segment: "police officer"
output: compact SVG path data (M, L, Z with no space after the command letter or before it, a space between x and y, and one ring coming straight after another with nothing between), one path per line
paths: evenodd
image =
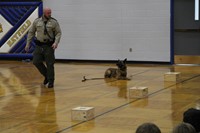
M28 52L29 50L30 44L33 37L36 37L35 42L36 46L34 51L33 54L33 63L39 71L44 77L44 79L43 84L46 85L48 84L48 88L53 88L54 86L55 74L54 69L55 57L55 53L54 55L55 50L58 46L59 41L60 43L61 34L61 30L59 24L57 20L51 17L51 9L49 8L44 8L43 12L43 16L39 18L35 19L28 33L27 42L26 46L25 47L25 51ZM45 61L46 65L42 62Z

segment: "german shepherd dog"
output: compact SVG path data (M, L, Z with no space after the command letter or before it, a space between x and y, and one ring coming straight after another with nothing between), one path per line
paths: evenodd
M120 60L118 60L117 64L116 62L117 68L108 68L105 72L104 77L107 78L114 78L120 80L128 79L127 78L127 66L126 65L127 59L122 60L124 61Z
M126 67L127 58L123 60L118 60L117 64L116 62L117 68L109 68L105 71L104 78L94 78L86 79L86 78L84 75L82 82L86 81L87 80L91 80L104 79L113 78L119 80L129 80L127 77L127 65Z

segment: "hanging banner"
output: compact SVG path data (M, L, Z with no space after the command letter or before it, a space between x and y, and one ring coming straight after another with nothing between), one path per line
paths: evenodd
M4 57L9 58L7 57L20 58L30 58L32 57L32 53L35 45L33 41L32 41L29 53L26 53L24 49L26 44L27 34L27 33L31 26L34 20L42 15L42 13L43 7L42 2L0 2L0 57Z

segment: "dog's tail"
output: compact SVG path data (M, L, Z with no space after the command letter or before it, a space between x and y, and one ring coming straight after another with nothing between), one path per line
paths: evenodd
M85 82L87 80L95 80L104 79L106 78L91 78L87 79L86 76L83 76L83 78L82 82Z

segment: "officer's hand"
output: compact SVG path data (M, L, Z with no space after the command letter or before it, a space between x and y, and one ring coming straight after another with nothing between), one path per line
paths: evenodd
M58 44L54 43L52 46L53 49L55 50L58 46Z
M29 46L25 46L25 51L28 52L29 50Z

